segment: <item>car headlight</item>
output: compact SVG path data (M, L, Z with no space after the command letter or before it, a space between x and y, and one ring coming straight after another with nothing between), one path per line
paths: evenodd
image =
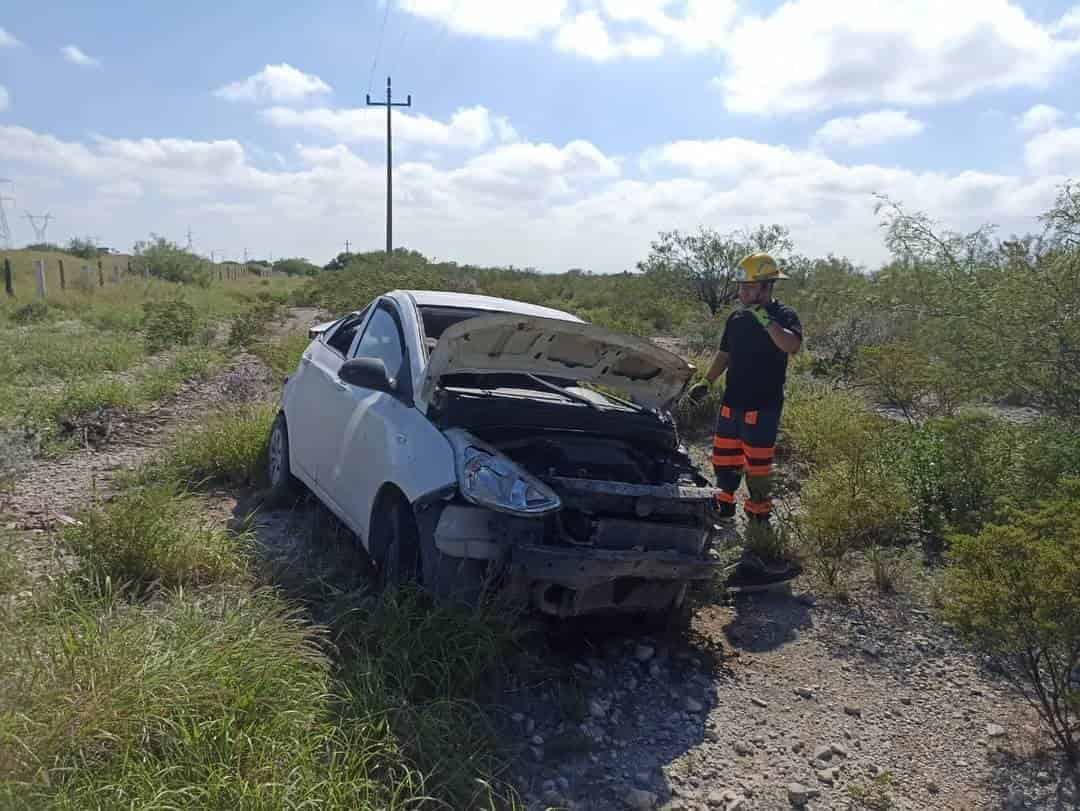
M556 493L547 486L523 471L510 460L478 442L467 434L460 432L451 438L455 448L458 465L459 487L463 497L473 503L498 511L522 515L542 515L561 508L561 501Z

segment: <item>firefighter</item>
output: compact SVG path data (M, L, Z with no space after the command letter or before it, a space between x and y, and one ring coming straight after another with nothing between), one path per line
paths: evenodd
M773 297L774 282L788 278L767 253L753 253L740 260L735 272L741 306L728 317L716 355L706 375L707 383L697 384L690 395L699 399L716 379L726 371L726 384L714 435L712 459L718 489L716 496L718 513L728 526L733 526L736 513L736 492L745 474L748 496L743 505L750 531L773 531L770 521L772 506L770 486L775 445L783 404L788 357L801 349L802 328L796 312ZM788 562L764 561L745 548L728 584L733 587L772 583L790 579L799 572Z

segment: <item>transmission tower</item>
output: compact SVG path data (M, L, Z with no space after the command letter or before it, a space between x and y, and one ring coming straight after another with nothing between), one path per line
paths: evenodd
M41 243L46 243L46 233L49 223L52 218L51 212L43 215L35 215L25 212L25 217L29 222L35 234L36 242Z
M5 202L15 203L14 198L3 196L2 189L3 184L12 184L12 181L0 178L0 247L10 250L12 246L11 241L11 233L4 207Z

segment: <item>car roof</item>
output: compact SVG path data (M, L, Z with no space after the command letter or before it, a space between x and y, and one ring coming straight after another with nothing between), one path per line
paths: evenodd
M513 300L473 294L437 291L411 290L389 292L389 296L407 296L419 307L441 307L478 310L541 317L578 322L583 320L564 311Z

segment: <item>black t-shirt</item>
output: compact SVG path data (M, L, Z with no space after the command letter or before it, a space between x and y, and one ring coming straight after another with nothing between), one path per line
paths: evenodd
M773 341L767 332L749 311L740 308L731 314L726 322L719 349L729 354L724 397L724 404L737 408L765 408L778 406L783 403L788 357ZM775 300L769 307L773 320L801 337L802 328L795 310Z

